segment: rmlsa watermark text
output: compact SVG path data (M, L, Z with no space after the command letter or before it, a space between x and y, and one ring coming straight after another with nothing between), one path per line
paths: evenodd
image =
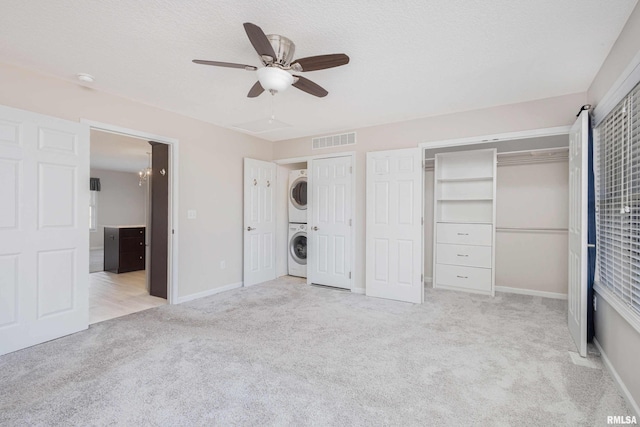
M612 425L637 425L637 421L636 416L632 416L626 415L628 416L607 416L607 424Z

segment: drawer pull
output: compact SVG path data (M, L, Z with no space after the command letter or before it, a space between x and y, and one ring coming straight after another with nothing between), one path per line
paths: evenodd
M140 256L139 259L142 260L143 258L144 257Z
M142 234L143 232L143 230L140 230L139 233Z
M468 279L468 276L464 276L458 275L455 277L463 279Z
M457 254L458 257L467 257L470 255L466 254Z
M141 247L143 243L141 242L139 244Z
M457 233L457 235L462 236L467 236L470 234L468 233Z

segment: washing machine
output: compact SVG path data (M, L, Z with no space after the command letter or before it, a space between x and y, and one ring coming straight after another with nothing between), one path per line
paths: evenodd
M307 277L307 225L305 224L290 223L289 226L288 251L288 274L292 276Z
M289 212L289 223L307 223L307 169L292 170L289 175Z

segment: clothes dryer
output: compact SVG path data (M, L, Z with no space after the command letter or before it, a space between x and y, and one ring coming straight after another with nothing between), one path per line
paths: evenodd
M289 175L289 195L288 200L289 209L288 211L290 223L307 223L307 169L292 170Z

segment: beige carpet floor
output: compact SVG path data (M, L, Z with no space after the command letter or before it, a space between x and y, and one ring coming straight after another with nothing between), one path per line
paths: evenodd
M175 306L163 306L93 325L86 331L0 357L0 425L129 425L175 426L180 425L225 426L229 425L462 426L565 426L606 425L606 415L632 415L597 356L590 357L591 367L573 364L570 353L575 350L566 326L566 302L518 295L498 294L496 298L428 289L425 304L415 305L366 297L347 292L305 285L300 279L286 278L248 288L243 288Z

